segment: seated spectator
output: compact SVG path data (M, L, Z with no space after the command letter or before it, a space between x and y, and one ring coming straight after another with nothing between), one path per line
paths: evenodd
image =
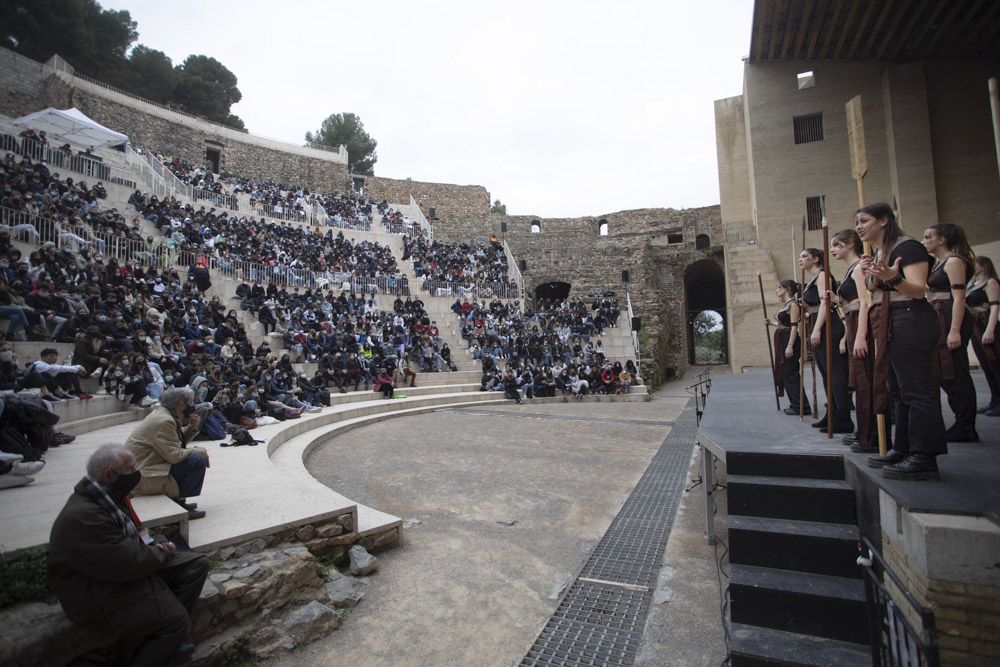
M373 383L373 389L382 393L384 398L393 398L395 383L387 368L381 367Z
M141 476L135 490L136 495L165 494L187 510L190 519L204 518L206 512L196 509L196 505L187 503L187 499L200 495L209 459L207 451L199 447L187 448L187 444L199 431L200 417L194 414L195 400L194 391L188 387L165 390L160 397L160 405L152 410L127 439L126 446L135 456Z
M58 400L89 399L93 396L82 392L79 380L81 375L87 375L86 368L80 365L58 365L58 351L53 348L44 348L40 354L40 359L29 363L26 368L26 372L22 387L27 388L42 388L47 392L42 395L47 400Z
M208 557L191 551L179 551L172 542L158 539L136 525L126 498L140 480L139 466L133 454L119 445L104 445L96 450L87 462L86 475L77 485L52 526L48 551L48 578L50 590L56 595L70 620L89 630L110 635L132 649L125 661L133 665L165 665L171 660L182 661L192 653L193 645L188 642L191 617L209 570Z

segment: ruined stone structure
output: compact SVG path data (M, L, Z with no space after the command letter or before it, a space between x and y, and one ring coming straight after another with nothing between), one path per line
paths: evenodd
M569 295L586 297L595 290L613 290L622 302L621 327L630 327L625 306L626 288L636 317L641 321L640 339L643 376L652 386L681 373L689 363L691 348L690 322L694 315L705 309L717 310L728 321L722 251L723 229L718 206L684 210L645 209L612 213L601 216L565 219L490 214L490 193L482 185L457 185L378 177L348 176L346 153L329 152L276 142L176 112L78 76L57 56L44 65L0 48L4 86L0 101L0 113L17 116L48 106L75 106L96 120L129 135L133 144L175 155L193 163L206 164L215 152L221 169L244 175L299 184L326 191L363 190L366 197L406 206L413 200L430 220L436 238L449 242L485 241L493 232L507 241L517 264L522 264L526 294L530 300L538 288L554 283L565 284ZM628 284L623 283L623 272L628 272Z
M319 191L344 192L350 188L346 151L328 151L299 146L243 132L172 110L74 74L71 66L57 56L44 65L0 47L0 66L4 83L0 98L0 113L16 117L50 106L58 108L76 107L96 121L128 135L133 145L181 158L195 164L211 164L219 170L288 183L302 184Z
M705 309L715 310L727 318L723 268L721 219L718 205L694 209L640 209L582 218L543 218L527 215L449 216L434 222L435 238L450 242L483 242L491 233L506 241L522 269L526 297L531 300L539 289L555 283L564 283L572 296L586 296L597 290L613 290L624 305L626 289L630 296L635 316L641 319L640 339L643 371L648 382L653 385L682 373L689 363L691 346L690 323L694 315ZM624 314L620 326L630 325Z

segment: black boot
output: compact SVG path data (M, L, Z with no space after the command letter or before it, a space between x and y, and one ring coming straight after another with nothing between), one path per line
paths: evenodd
M828 415L826 415L818 421L812 423L811 426L818 429L826 429L828 422Z
M956 424L946 431L945 435L948 442L979 442L980 438L974 426L963 426Z
M893 465L902 462L906 457L905 453L894 450L889 450L885 456L878 455L869 457L867 460L867 466L875 468L881 468L888 465Z
M899 480L940 480L938 467L934 456L918 452L911 453L901 462L884 466L882 470L883 477Z

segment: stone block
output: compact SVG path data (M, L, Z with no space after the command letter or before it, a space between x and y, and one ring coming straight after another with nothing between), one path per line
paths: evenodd
M293 611L286 617L281 629L299 645L305 644L328 634L340 626L340 617L331 609L318 601L313 601Z
M250 588L249 584L243 581L231 579L219 585L219 589L223 596L228 600L233 600L241 598Z
M316 531L312 525L305 525L298 529L295 534L296 539L302 542L307 542L315 537Z
M368 582L359 578L345 576L331 569L330 575L331 579L327 584L325 588L328 601L336 608L353 608L365 597L368 587Z
M319 527L315 532L317 537L326 539L338 536L344 533L345 530L343 526L337 523L331 523Z
M354 545L348 552L350 560L350 570L352 575L357 576L366 576L378 570L379 564L378 559L367 552L367 551L362 545Z

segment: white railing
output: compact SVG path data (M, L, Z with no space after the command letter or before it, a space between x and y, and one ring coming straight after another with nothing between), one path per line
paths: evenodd
M486 282L482 283L453 281L438 281L423 279L420 287L434 296L441 296L463 298L474 298L482 300L498 298L503 299L519 299L518 285L512 283L498 282Z
M70 171L94 180L119 184L132 188L136 184L128 170L119 169L116 165L106 164L102 156L98 155L67 152L35 140L19 137L21 129L8 122L0 122L0 151L9 151L28 158L35 162L45 161L51 171Z
M517 262L513 255L511 250L506 240L503 240L503 246L504 252L507 260L508 270L513 281L518 286L518 297L522 304L524 303L524 279Z
M169 198L173 193L160 171L154 168L147 158L133 149L130 145L126 145L125 157L126 163L132 174L136 175L142 185L141 189L160 199Z
M77 225L0 206L0 227L9 230L14 240L36 245L52 242L57 248L77 252L85 248L121 263L140 263L147 266L161 268L170 266L189 267L201 261L224 277L250 282L273 282L278 285L299 286L314 289L330 285L359 292L409 295L409 280L403 275L381 276L367 276L345 272L318 271L296 266L276 266L218 257L209 257L204 250L173 249L164 241L150 245L146 241L129 239L123 236L93 231L84 225Z
M635 331L632 326L632 322L634 317L634 313L629 293L627 288L625 292L626 300L626 304L628 320L628 325L630 329L633 346L636 362L636 367L640 369L641 354L639 336L639 332Z
M424 231L428 238L433 238L433 230L429 222L424 215L422 210L418 203L411 194L410 197L410 206L414 216L421 229Z

